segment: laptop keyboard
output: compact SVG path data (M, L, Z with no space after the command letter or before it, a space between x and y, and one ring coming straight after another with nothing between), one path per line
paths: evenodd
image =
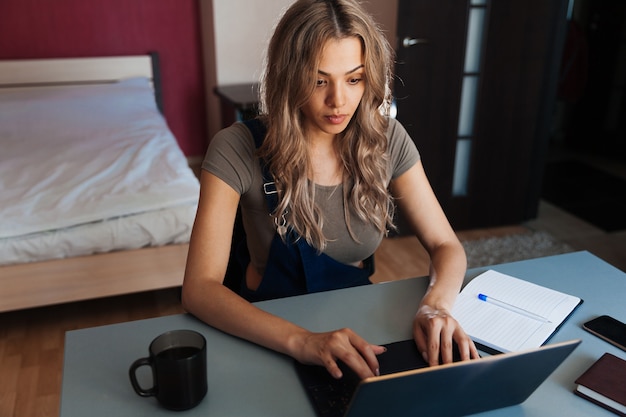
M333 378L324 367L318 366L302 365L296 361L296 369L303 384L306 392L319 417L342 417L345 413L358 383L360 379L351 370L341 364L339 364L344 376L339 379Z
M329 384L314 385L309 387L309 391L313 402L316 407L320 417L341 417L345 414L351 398L353 387L343 379L341 379Z
M354 392L360 380L356 374L342 363L338 363L344 375L341 379L336 379L331 376L324 367L318 366L303 365L295 361L296 370L308 396L316 411L318 417L344 417ZM378 356L381 375L389 374L428 366L418 351L413 339L387 344L387 352ZM460 360L457 349L455 349L454 361Z

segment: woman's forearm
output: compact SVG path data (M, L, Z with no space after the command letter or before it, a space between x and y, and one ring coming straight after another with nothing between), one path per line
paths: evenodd
M440 309L451 310L462 285L467 265L465 253L460 243L454 242L450 242L441 245L431 251L430 280L430 284L427 292L422 300L421 305L428 305L436 309Z
M294 357L299 345L309 332L302 328L288 321L261 310L242 298L220 283L211 281L206 281L192 286L183 287L183 307L190 313L211 326L225 332L271 349Z

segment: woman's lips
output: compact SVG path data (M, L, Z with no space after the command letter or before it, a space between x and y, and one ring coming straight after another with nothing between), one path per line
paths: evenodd
M345 120L347 117L347 115L329 115L331 116L326 116L326 119L332 124L342 124Z

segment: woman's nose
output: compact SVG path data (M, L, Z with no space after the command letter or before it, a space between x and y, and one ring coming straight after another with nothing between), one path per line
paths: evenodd
M329 107L338 108L342 107L345 103L345 93L341 85L335 84L331 84L329 89L327 98L326 103Z

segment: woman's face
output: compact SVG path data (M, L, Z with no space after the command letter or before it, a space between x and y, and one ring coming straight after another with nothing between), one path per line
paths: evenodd
M306 133L312 137L333 136L342 132L347 126L357 109L365 90L365 76L361 40L355 37L334 40L330 40L324 45L320 63L317 73L316 86L312 96L302 109L305 119Z

